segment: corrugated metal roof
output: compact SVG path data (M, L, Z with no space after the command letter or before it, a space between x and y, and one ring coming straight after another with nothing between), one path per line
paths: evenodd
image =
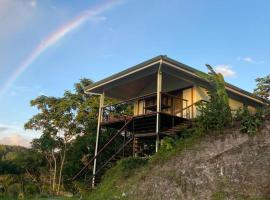
M157 62L162 60L167 62L182 70L185 70L191 73L193 73L194 76L198 77L198 73L200 73L207 74L194 68L179 62L164 55L160 55L155 57L136 65L129 68L125 70L108 77L92 84L85 88L85 89L87 92L91 92L91 89L96 88L100 86L106 84L104 83L109 82L115 79L117 79L131 73L139 70L139 69ZM240 93L256 99L263 102L268 103L268 102L261 98L251 93L233 85L229 83L226 83L226 86Z

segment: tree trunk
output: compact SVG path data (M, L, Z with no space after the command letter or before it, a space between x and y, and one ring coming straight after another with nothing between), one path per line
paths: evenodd
M54 162L54 171L53 180L52 189L52 193L56 192L55 191L56 178L57 170L57 163L53 150L52 151L52 155Z
M57 195L59 195L61 185L62 173L63 168L65 160L66 154L66 143L65 141L63 152L62 161L61 159L61 164L59 172L58 182Z
M52 179L53 175L52 172L53 174L52 170L53 172L52 168L53 169L51 160L50 159L48 155L45 155L45 157L49 165L49 182L50 190L53 191L52 184L53 186L52 181L53 183L53 177ZM45 178L45 182L46 184L46 180Z

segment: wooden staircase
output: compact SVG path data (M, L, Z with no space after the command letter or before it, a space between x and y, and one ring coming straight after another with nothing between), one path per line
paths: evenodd
M109 166L113 166L116 162L124 157L130 156L133 154L131 153L130 152L130 147L127 145L130 145L133 140L133 134L131 134L119 148L116 152L114 152L112 156L104 163L103 162L96 171L96 173L89 178L87 179L90 180L94 177L94 183L95 185L99 183L101 180L101 175L103 170L109 165ZM75 180L84 173L85 173L88 168L92 163L93 165L94 160L98 159L99 156L115 141L117 137L119 137L124 130L133 122L133 117L126 122L122 128L117 131L115 135L103 146L100 149L94 157L89 161L86 164L71 180L73 181ZM124 148L128 147L127 148L127 149Z
M156 126L156 114L152 114L154 115L147 115L137 116L133 121L133 132L134 134L147 133L155 132Z
M108 159L103 162L98 164L98 167L95 174L87 177L88 181L92 180L93 177L95 186L101 181L101 177L105 170L115 165L117 161L125 157L134 156L145 156L148 151L152 153L153 146L152 141L156 136L156 113L132 117L126 120L124 124L111 138L106 144L99 149L96 155L71 179L74 180L82 176L83 173L87 173L87 169L89 172L89 166L97 159L101 156L104 151L108 150L110 146L119 144L115 152L112 152ZM162 119L162 124L165 128L160 133L161 137L168 136L176 134L181 134L182 130L191 127L191 121L183 118L175 117L175 116L171 119L166 113ZM117 137L123 139L123 143L115 143ZM151 141L150 145L145 143ZM144 138L141 141L140 137ZM128 132L130 134L125 134ZM145 146L141 144L146 144Z
M132 156L132 154L128 154L127 151L124 157L123 154L121 154L124 148L128 146L133 140L133 136L132 136L111 156L108 160L99 167L94 176L95 176L95 183L94 181L95 186L99 184L101 182L101 178L103 173L102 173L106 168L110 168L114 166L117 162L125 157ZM91 179L94 177L92 176L90 179Z
M192 126L192 122L189 120L185 120L187 121L184 121L166 130L161 133L167 135L181 134L181 132L185 129L190 128Z

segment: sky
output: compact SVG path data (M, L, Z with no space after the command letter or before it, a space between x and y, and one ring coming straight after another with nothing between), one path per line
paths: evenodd
M165 55L193 67L206 72L205 64L211 64L219 72L224 74L226 81L248 91L252 92L256 85L254 78L265 76L270 73L270 45L269 41L270 29L270 1L266 0L255 1L250 0L130 0L10 0L0 0L0 143L27 146L32 139L39 136L38 132L24 130L23 125L38 111L30 106L30 100L40 95L61 96L65 90L72 90L74 83L85 77L96 81L158 55Z

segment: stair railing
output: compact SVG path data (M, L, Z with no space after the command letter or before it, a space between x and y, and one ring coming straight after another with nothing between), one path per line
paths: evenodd
M97 155L93 157L90 161L88 161L84 167L74 176L73 177L71 180L73 181L88 167L95 159L99 157L102 152L111 144L124 129L132 122L133 118L133 117L129 119L128 120L121 129L119 129L115 135L98 151Z
M132 141L133 141L134 138L132 134L132 136L128 141L127 139L126 143L121 146L115 153L115 154L112 155L103 165L99 167L95 174L92 175L89 179L89 180L91 179L98 174L100 174L98 173L102 171L101 170L109 164L115 157L116 156Z

